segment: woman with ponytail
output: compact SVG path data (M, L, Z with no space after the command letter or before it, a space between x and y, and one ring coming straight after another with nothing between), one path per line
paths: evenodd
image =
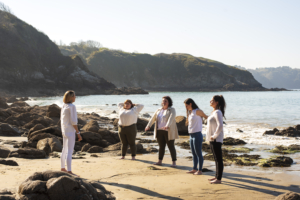
M216 174L214 178L208 179L209 180L211 184L221 184L221 181L224 167L223 163L222 154L222 147L224 135L223 128L223 116L225 119L225 113L226 103L224 97L221 95L214 95L210 102L210 106L214 109L211 115L207 118L207 132L206 141L209 141L211 150L214 156L215 161L216 165Z
M203 122L202 118L208 119L207 118L208 116L201 110L199 108L193 99L189 98L184 101L187 113L187 118L186 125L188 125L188 131L190 135L190 147L192 152L193 158L193 168L192 170L187 172L188 173L196 175L202 175L203 160L202 149L203 136L202 133L202 122ZM197 168L198 166L198 162L199 164L199 168Z

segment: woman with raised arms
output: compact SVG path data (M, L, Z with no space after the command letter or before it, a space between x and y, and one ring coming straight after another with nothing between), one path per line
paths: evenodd
M119 123L118 121L119 126L118 131L120 139L122 144L121 149L122 155L121 159L124 159L129 145L130 147L131 152L132 156L132 160L135 160L136 152L136 146L135 142L137 133L137 127L136 125L139 113L143 109L144 105L140 104L133 104L131 100L127 99L124 103L120 103L118 104L119 112Z
M176 163L177 157L176 159L175 139L179 139L178 131L175 119L176 115L176 111L175 110L172 106L173 104L172 99L168 96L164 96L162 99L162 107L157 110L152 117L149 122L145 129L145 131L151 130L150 129L150 128L155 122L154 135L154 139L156 138L158 142L159 146L159 153L158 162L154 164L157 165L162 165L162 161L165 153L165 149L166 145L168 146L172 159L172 163L171 167L176 167Z

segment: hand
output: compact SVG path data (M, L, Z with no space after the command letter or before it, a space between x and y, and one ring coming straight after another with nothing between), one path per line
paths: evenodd
M78 141L81 141L82 139L81 135L79 134L77 134L78 138Z
M164 130L168 130L170 128L168 127L163 127Z
M146 131L150 130L150 128L148 127L146 127L145 130Z
M213 142L214 138L212 135L210 138Z

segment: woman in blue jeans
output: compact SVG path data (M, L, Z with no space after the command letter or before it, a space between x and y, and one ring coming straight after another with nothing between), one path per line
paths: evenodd
M193 158L193 168L192 170L187 172L188 173L196 175L201 175L202 173L203 162L202 149L203 136L202 133L202 118L208 119L207 118L208 116L201 110L199 108L196 104L193 99L189 98L184 101L186 107L187 113L187 119L186 123L188 126L188 131L190 135L190 147L192 152ZM199 164L199 169L198 166L198 162Z

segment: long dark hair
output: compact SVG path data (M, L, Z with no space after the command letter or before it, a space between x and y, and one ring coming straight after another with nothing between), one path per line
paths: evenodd
M196 103L195 103L193 99L189 98L185 100L184 103L190 105L188 104L192 104L192 109L194 110L195 109L199 109L199 108ZM188 125L189 121L188 123L188 118L190 113L189 112L187 108L186 110L187 116L186 121L186 125Z
M217 108L222 112L224 118L226 119L225 116L226 103L224 97L221 95L217 95L213 96L214 101L218 102Z

